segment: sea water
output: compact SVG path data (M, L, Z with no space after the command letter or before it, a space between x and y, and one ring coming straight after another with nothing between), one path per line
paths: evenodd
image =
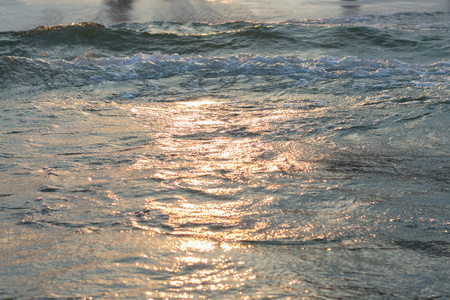
M0 299L118 298L123 299L269 299L450 299L450 208L449 204L450 176L449 138L450 28L447 1L422 3L355 1L280 2L266 1L107 1L37 2L0 0L0 186Z

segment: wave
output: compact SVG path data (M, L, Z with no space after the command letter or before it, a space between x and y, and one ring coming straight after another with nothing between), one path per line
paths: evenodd
M353 56L340 58L326 56L313 59L303 59L293 56L260 56L245 54L224 57L182 56L178 54L164 54L157 52L153 54L136 54L130 57L119 57L99 58L85 57L68 60L58 59L54 60L34 59L19 57L0 57L0 76L3 87L13 89L17 86L23 87L28 86L32 87L59 88L69 86L76 86L95 85L101 82L128 81L141 81L188 76L190 83L208 79L235 79L241 76L257 78L265 77L272 78L261 86L273 86L275 78L278 82L277 88L281 89L296 86L320 85L327 82L344 83L349 80L355 81L372 80L367 84L379 89L389 87L396 88L400 86L425 89L449 87L450 81L450 62L440 62L422 65L407 63L397 60L375 60L361 59Z
M291 20L271 23L233 22L218 24L196 23L185 24L169 22L129 23L110 25L91 23L38 27L28 31L0 33L0 86L13 90L17 87L52 88L95 85L101 82L122 81L140 81L185 76L190 83L210 78L229 79L233 81L240 76L267 77L258 88L262 90L313 86L317 88L325 88L319 82L336 83L334 89L342 89L346 84L357 88L355 84L367 80L363 86L372 89L407 87L415 89L427 89L448 87L449 81L449 23L444 21L449 13L411 13L382 16L361 16L335 19ZM230 83L221 83L228 87Z
M84 56L100 57L119 56L132 56L137 53L153 53L158 51L169 54L216 56L226 56L241 53L249 53L263 55L274 53L281 55L295 55L310 59L319 55L341 56L337 53L368 58L389 58L400 53L405 57L396 57L409 61L428 58L429 48L433 49L433 59L444 59L449 56L448 33L450 26L444 21L448 14L437 13L433 14L417 13L415 14L398 14L386 16L364 16L334 19L298 20L291 20L273 23L233 22L218 24L195 23L185 24L168 22L134 23L123 23L109 26L95 23L81 23L68 25L42 26L28 31L0 33L0 55L36 58L72 60Z

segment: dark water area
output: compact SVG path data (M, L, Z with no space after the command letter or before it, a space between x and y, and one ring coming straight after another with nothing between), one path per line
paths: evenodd
M309 1L148 1L114 0L34 3L30 1L0 0L0 299L65 299L69 298L124 299L450 299L449 269L450 237L449 75L449 9L447 1L426 2Z

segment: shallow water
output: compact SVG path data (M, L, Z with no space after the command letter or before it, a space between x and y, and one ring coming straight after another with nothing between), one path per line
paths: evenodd
M58 21L12 23L0 33L0 228L0 298L204 298L409 299L450 298L448 275L450 249L449 172L449 15L440 1L426 11L418 3L409 11L386 14L381 5L359 1L354 15L332 10L314 18L285 18L301 14L298 10L287 12L296 2L276 6L272 3L180 1L159 2L158 11L144 21L144 3L131 0L129 9L115 10L108 2L79 2L72 6L70 16ZM103 22L85 13L93 4L105 8ZM15 1L2 1L0 5L23 15L30 13ZM319 14L319 4L305 3L310 15ZM389 7L404 11L404 3L391 2ZM62 11L67 4L47 2ZM346 2L332 4L343 10Z

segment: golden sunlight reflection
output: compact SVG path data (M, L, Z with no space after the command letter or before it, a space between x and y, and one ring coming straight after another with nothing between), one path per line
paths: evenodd
M148 297L163 298L185 298L187 299L194 298L194 292L225 291L231 289L245 289L257 278L252 266L248 266L241 258L227 252L240 248L240 251L246 251L250 246L234 243L217 243L208 239L204 239L193 237L183 236L176 238L169 238L163 246L170 250L170 259L165 260L163 266L161 261L138 266L147 270L158 271L169 275L163 279L162 284L171 288L162 290L154 289L146 293Z
M210 99L200 99L202 100L189 101L185 101L178 103L178 106L184 107L182 106L189 107L194 107L198 108L204 105L209 105L216 104L216 102Z
M185 295L187 299L192 291L223 291L235 288L245 288L245 286L251 284L251 281L255 280L256 276L253 272L253 268L239 269L239 270L235 268L234 263L227 261L220 256L219 259L204 264L204 268L198 270L189 276L183 275L173 276L168 283L172 288L173 292L172 297L176 297L176 295Z
M191 203L184 199L170 203L151 201L146 205L145 210L165 217L164 226L160 229L141 224L152 219L152 215L142 215L140 219L133 221L133 226L142 230L157 233L164 233L169 235L182 237L183 241L173 247L188 252L193 249L198 252L214 251L220 249L226 252L238 248L244 247L242 242L263 241L271 241L287 239L303 240L324 239L338 235L344 229L337 226L331 229L321 225L313 224L296 225L285 223L281 223L275 227L269 221L261 220L249 224L243 219L260 220L264 210L259 209L254 205L240 201L225 203ZM192 239L185 239L192 236Z
M207 98L178 102L174 104L157 103L150 106L131 104L126 109L130 110L137 123L147 130L157 131L151 135L156 137L148 148L148 152L136 157L130 170L142 172L146 177L158 183L162 193L148 198L145 207L136 214L137 218L131 225L148 232L180 237L183 241L173 247L187 253L191 251L199 252L230 251L243 246L242 242L267 241L290 239L300 240L321 239L334 235L335 231L317 226L310 228L308 224L301 226L297 224L279 222L269 213L273 204L273 197L266 194L259 197L253 193L249 194L249 190L257 191L261 188L268 190L273 194L286 188L291 189L292 179L286 180L282 179L304 176L304 180L298 183L299 187L309 184L306 180L316 167L311 157L315 146L305 147L296 141L268 138L264 134L274 131L272 127L284 123L293 128L290 120L304 112L297 110L280 110L275 107L270 107L270 113L256 112L249 112L214 99ZM184 258L183 263L194 262L195 257ZM268 180L272 176L280 180Z
M216 244L212 241L210 240L206 240L190 238L186 238L181 240L177 246L180 250L188 252L188 251L195 250L201 252L205 252L212 251L216 248ZM186 259L190 261L191 261L196 258L190 257L186 257L181 259L186 261Z
M177 259L177 263L180 271L186 268L197 270L188 276L186 275L175 275L170 280L169 285L176 288L179 293L187 292L188 293L197 290L209 291L226 290L233 288L243 288L256 278L252 268L245 267L245 262L235 261L230 257L220 255L209 259L192 256L185 256Z
M158 148L153 150L166 156L170 155L172 159L158 160L144 156L138 157L132 169L136 170L149 169L157 170L153 177L162 180L181 179L190 185L196 181L201 176L210 175L238 179L243 177L262 176L276 172L310 172L313 168L311 162L307 161L308 155L303 149L291 147L288 141L276 144L263 142L258 136L257 132L269 131L270 122L281 122L291 116L284 114L279 114L272 112L270 119L253 116L241 116L236 120L230 120L222 116L222 103L209 99L178 102L177 106L164 106L160 109L134 106L130 109L132 113L140 118L146 118L151 125L140 125L155 128L163 127L165 134L158 139ZM203 189L204 182L192 185L205 192L211 194L235 193L237 190L228 190L216 187L207 189ZM160 118L163 114L165 124L156 124L152 121Z
M191 203L184 199L181 199L174 203L164 203L156 201L152 201L147 204L145 208L148 211L158 211L164 215L169 216L165 226L170 226L172 230L171 234L178 235L194 235L198 237L211 238L215 233L219 239L222 234L220 230L214 233L206 228L211 227L217 227L217 229L232 228L239 225L241 218L246 214L252 214L248 212L239 209L243 206L248 205L242 201L238 201L225 203L201 203L197 204Z
M172 163L171 167L175 166L186 171L177 172L178 176L185 178L190 178L205 175L213 175L219 172L230 178L244 177L248 177L260 174L269 174L275 172L308 172L312 170L312 165L310 162L300 161L294 156L299 154L283 153L275 154L268 146L248 138L235 139L219 137L206 140L196 140L176 139L169 137L161 141L161 148L168 152L177 153L179 160ZM170 178L174 176L170 172L161 168L161 173L156 176L161 178ZM139 168L143 168L143 162L141 161L134 167ZM269 155L271 159L266 159Z

